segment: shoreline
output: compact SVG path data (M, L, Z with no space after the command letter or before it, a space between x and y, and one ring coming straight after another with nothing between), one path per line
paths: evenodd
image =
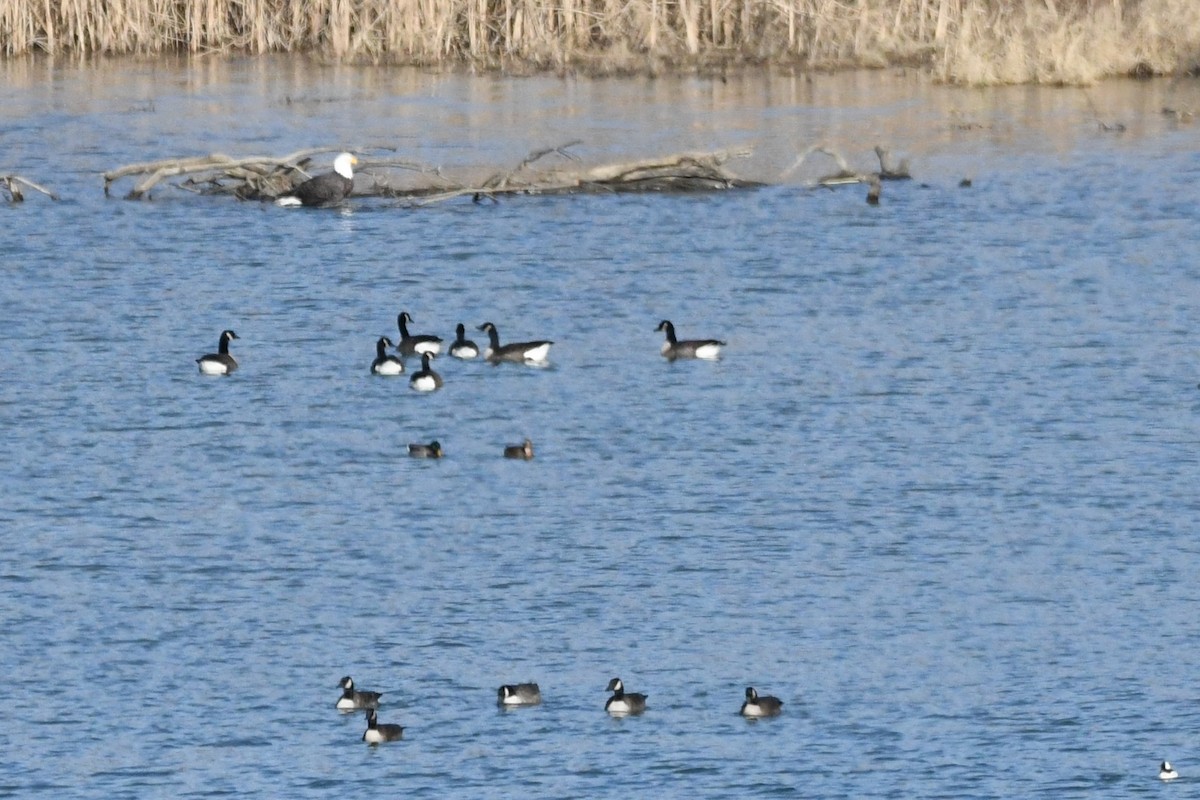
M152 14L136 0L117 4L87 0L69 9L24 1L0 5L0 56L10 59L28 57L87 59L102 57L246 57L281 54L346 65L405 66L513 76L556 74L599 78L672 74L722 78L737 70L762 69L817 73L859 69L918 69L936 81L954 85L1089 85L1108 78L1200 75L1200 5L1184 0L1040 0L862 0L852 12L826 0L787 0L767 6L752 0L728 0L723 4L698 0L636 0L618 5L612 0L559 0L555 6L515 0L487 7L471 0L456 0L417 10L390 0L312 0L303 6L275 0L234 4L218 0L200 10L187 3L170 6L172 14Z

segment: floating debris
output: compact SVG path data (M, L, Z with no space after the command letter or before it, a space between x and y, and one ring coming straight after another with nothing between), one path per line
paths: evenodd
M908 160L904 158L897 164L892 164L890 152L878 144L874 149L880 164L879 178L883 180L906 180L912 178L909 168Z
M864 183L870 184L874 187L882 180L903 180L912 179L907 159L903 159L897 164L893 163L890 152L884 147L877 145L874 150L880 166L878 172L862 172L852 169L843 155L837 150L825 144L818 144L810 147L799 156L794 163L781 173L781 179L786 178L797 170L814 154L821 153L833 159L838 168L836 172L824 175L816 180L817 186L828 187L842 185ZM881 190L874 188L867 201L876 204Z
M10 203L19 203L24 202L25 198L21 187L24 186L46 195L52 200L59 201L59 196L55 193L32 181L17 175L0 176L0 184L8 194Z
M534 170L533 164L552 154L575 164L580 160L567 149L580 143L576 141L533 151L513 169L493 173L481 182L454 181L437 169L397 159L363 159L357 175L368 175L372 180L356 183L352 197L402 198L430 203L466 196L477 202L508 194L711 191L762 186L760 182L741 179L726 168L729 161L751 155L751 148L681 154L599 166ZM310 149L279 157L257 156L235 158L222 154L188 158L174 158L124 166L104 174L104 192L109 196L113 183L125 177L142 176L125 199L150 199L150 191L167 178L187 175L187 180L176 187L201 194L231 194L243 200L272 201L291 192L296 185L310 177L305 171L314 155L346 149L341 147ZM395 170L412 171L431 178L423 185L405 186L393 180Z

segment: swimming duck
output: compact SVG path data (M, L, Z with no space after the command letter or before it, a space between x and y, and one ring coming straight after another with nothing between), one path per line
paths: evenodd
M393 345L389 337L381 337L377 342L377 355L371 366L371 373L378 375L401 375L404 371L403 361L395 356L386 353Z
M428 353L436 355L440 353L443 340L439 337L427 334L419 335L409 335L406 324L414 321L407 311L403 311L396 319L401 336L396 346L402 356Z
M506 446L504 450L504 456L508 458L528 460L534 458L533 447L531 440L527 438L522 444Z
M435 355L430 352L423 352L421 356L422 360L422 369L411 376L410 385L414 390L426 392L439 389L444 385L441 376L430 368L430 361Z
M720 350L727 343L715 339L693 340L677 340L674 326L669 320L663 320L658 324L657 331L665 331L666 339L661 348L662 355L670 360L674 360L678 358L695 358L712 360L719 358Z
M428 444L414 443L408 445L408 452L411 457L420 458L440 458L444 455L439 441L435 440Z
M462 323L458 323L456 327L456 338L449 348L449 355L462 359L473 359L479 356L479 350L477 345L473 341L465 339L465 327Z
M351 676L343 676L338 686L344 690L336 705L337 710L347 711L378 708L381 693L369 691L356 691Z
M546 361L548 353L553 341L546 340L512 343L501 346L496 326L490 322L486 322L479 326L479 330L486 331L489 335L490 344L485 350L484 355L487 360L493 363L504 361L517 362L531 362L540 363Z
M196 360L201 373L209 375L227 375L238 369L238 363L229 352L229 341L239 338L233 330L225 330L220 334L218 352L214 354L207 354Z
M367 711L367 727L361 740L373 745L390 741L401 740L404 728L397 724L378 724L376 711L372 708Z
M605 710L610 713L620 715L642 713L646 708L647 695L638 693L625 693L623 683L619 677L614 677L609 683L606 690L613 692L605 705Z
M776 716L781 713L783 703L779 698L772 696L759 696L753 687L747 687L745 691L745 701L741 707L740 714L746 717L763 717Z
M541 703L540 687L535 683L521 683L514 685L502 685L498 691L498 704L504 706L520 706L537 705Z
M1178 778L1178 773L1172 766L1169 761L1163 761L1160 766L1159 779L1166 781L1173 780Z

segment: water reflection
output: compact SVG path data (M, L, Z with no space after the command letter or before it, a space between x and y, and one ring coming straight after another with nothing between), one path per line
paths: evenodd
M586 159L623 158L694 149L705 150L750 144L757 148L746 177L771 181L806 147L822 141L843 151L857 168L871 165L870 149L877 143L931 163L994 151L1065 154L1089 139L1121 138L1130 142L1168 130L1178 121L1161 113L1164 107L1195 109L1200 103L1197 81L1112 81L1088 89L1031 87L955 88L935 84L914 70L863 71L832 74L737 70L718 80L685 76L600 80L538 76L516 79L425 70L328 64L306 58L276 56L244 59L188 58L94 60L84 66L62 59L22 58L0 62L9 125L32 124L52 128L38 152L53 144L57 163L83 150L112 160L88 164L88 169L109 169L124 157L119 148L101 144L120 134L138 149L130 155L160 157L202 151L292 150L313 145L371 147L390 146L426 164L471 167L513 165L531 149L583 138ZM56 136L64 122L53 114L88 118L83 141ZM10 160L35 161L29 138L8 132ZM1120 137L1103 135L1101 123L1125 126Z

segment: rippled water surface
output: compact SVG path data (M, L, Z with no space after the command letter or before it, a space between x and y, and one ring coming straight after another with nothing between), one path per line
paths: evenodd
M1200 128L1159 112L1200 105L1196 82L1119 84L1090 89L951 90L897 74L635 80L465 77L264 60L57 67L19 61L0 66L0 169L49 184L64 196L2 208L0 476L2 670L9 686L0 754L0 794L56 798L417 796L422 797L983 797L1156 796L1200 777L1197 701L1200 317ZM313 145L381 148L449 172L509 168L531 150L576 139L586 162L753 145L734 169L770 187L709 195L524 198L406 208L363 200L342 211L290 211L161 188L150 203L103 198L99 173L129 162L209 151L280 154ZM548 369L438 361L446 388L429 396L367 373L377 336L392 335L401 309L426 333L495 321L504 339L555 339ZM886 184L880 207L866 206L862 187L813 190L814 164L786 173L800 151L824 141L866 169L876 142L911 158L916 181ZM380 720L405 724L405 742L377 748L362 745L363 717L334 712L339 677L386 693ZM666 362L655 325L667 317L687 335L727 340L720 362ZM611 676L651 696L645 716L613 720L602 711ZM194 364L231 327L241 368L232 378L201 377ZM783 717L749 724L736 715L747 684L785 700ZM499 683L539 681L544 705L502 714L493 704ZM409 460L406 443L439 439L443 461ZM499 454L528 435L538 455L526 463ZM1169 788L1154 777L1166 757L1184 776Z

